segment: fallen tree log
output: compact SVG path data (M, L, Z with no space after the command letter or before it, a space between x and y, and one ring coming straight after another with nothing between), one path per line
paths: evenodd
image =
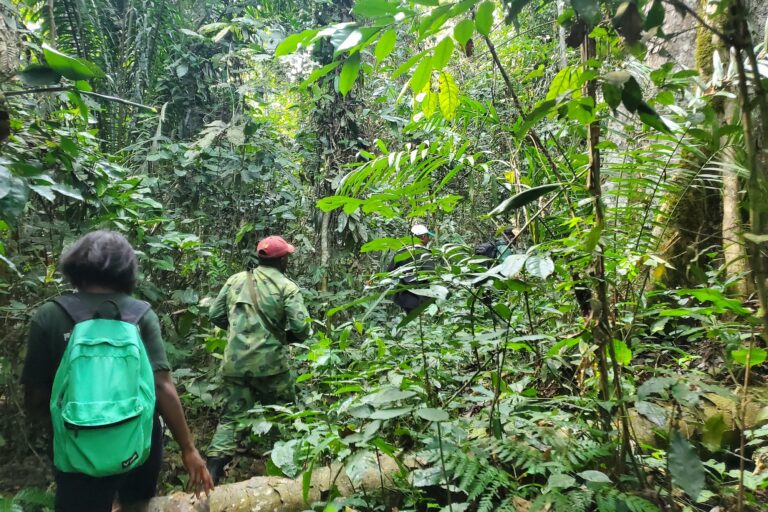
M193 495L185 493L175 493L169 496L155 498L150 501L146 511L152 512L299 512L307 509L308 504L326 499L331 489L335 487L341 496L348 496L361 491L371 494L383 495L383 499L388 500L400 495L394 485L393 477L400 467L392 457L381 456L377 465L371 465L362 474L358 481L353 482L346 473L342 464L335 464L314 470L306 502L303 495L303 477L295 479L279 477L254 477L244 481L219 486L215 488L208 499L196 499ZM527 512L530 505L526 500L515 498L516 512Z

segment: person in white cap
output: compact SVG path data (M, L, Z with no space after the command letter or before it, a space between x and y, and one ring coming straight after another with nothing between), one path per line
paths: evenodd
M418 278L418 272L434 269L435 265L427 246L434 235L424 224L416 224L411 227L411 232L414 238L412 246L407 246L396 253L387 270L391 272L403 268L403 270L395 273L400 276L400 284L408 289L402 289L396 292L393 298L393 302L402 308L407 315L428 298L414 293L409 290L418 286L428 284L428 280Z

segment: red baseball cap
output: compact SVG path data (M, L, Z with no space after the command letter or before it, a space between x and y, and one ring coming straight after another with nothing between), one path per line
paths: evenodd
M294 253L295 247L279 236L270 236L258 242L257 249L257 253L258 257L266 259L277 258Z

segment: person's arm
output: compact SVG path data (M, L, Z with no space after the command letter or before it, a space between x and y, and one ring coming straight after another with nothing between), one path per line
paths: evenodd
M231 277L225 284L214 301L211 303L209 311L209 318L213 324L223 329L227 329L229 324L228 319L227 297L231 286Z
M287 327L287 339L289 343L299 342L309 337L311 331L309 322L307 321L310 317L308 312L305 306L299 288L294 285L287 290L284 299L284 303Z
M155 382L156 405L160 414L169 428L174 438L181 448L182 461L189 475L187 488L194 491L197 497L203 491L207 496L214 487L212 479L207 469L205 462L195 447L177 392L169 371L155 371Z
M54 369L52 367L52 348L51 339L56 333L47 332L43 325L47 323L43 317L44 313L42 307L33 317L30 324L27 340L27 350L21 380L24 387L24 402L26 410L33 420L45 420L50 416L49 406Z

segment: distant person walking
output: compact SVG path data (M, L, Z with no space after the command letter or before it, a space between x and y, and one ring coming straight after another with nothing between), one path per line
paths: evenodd
M40 307L31 319L22 380L27 408L32 415L50 418L53 428L54 475L56 483L55 508L56 512L110 512L115 498L125 507L149 500L155 495L163 455L161 415L181 449L182 461L189 474L189 487L198 493L212 490L213 483L202 458L195 447L170 372L157 316L148 304L130 297L137 283L137 259L133 249L122 235L108 231L95 231L81 238L63 254L60 264L62 273L77 288L77 293L58 297Z
M239 432L238 423L243 414L258 404L266 405L291 402L295 400L294 379L286 344L305 340L310 334L309 315L304 305L298 286L285 276L289 257L296 249L280 236L270 236L260 241L257 246L259 265L255 270L241 272L229 278L210 307L209 317L214 324L228 331L228 341L222 364L222 373L227 394L223 412L208 450L208 467L216 483L223 475L225 465L231 461L237 448Z
M393 302L402 308L407 315L429 298L413 293L411 289L428 284L428 280L419 277L418 272L432 270L436 267L428 246L434 234L424 225L416 224L411 229L413 241L411 245L405 247L396 253L387 269L388 271L400 276L399 281L401 286L408 289L401 289L394 294Z

